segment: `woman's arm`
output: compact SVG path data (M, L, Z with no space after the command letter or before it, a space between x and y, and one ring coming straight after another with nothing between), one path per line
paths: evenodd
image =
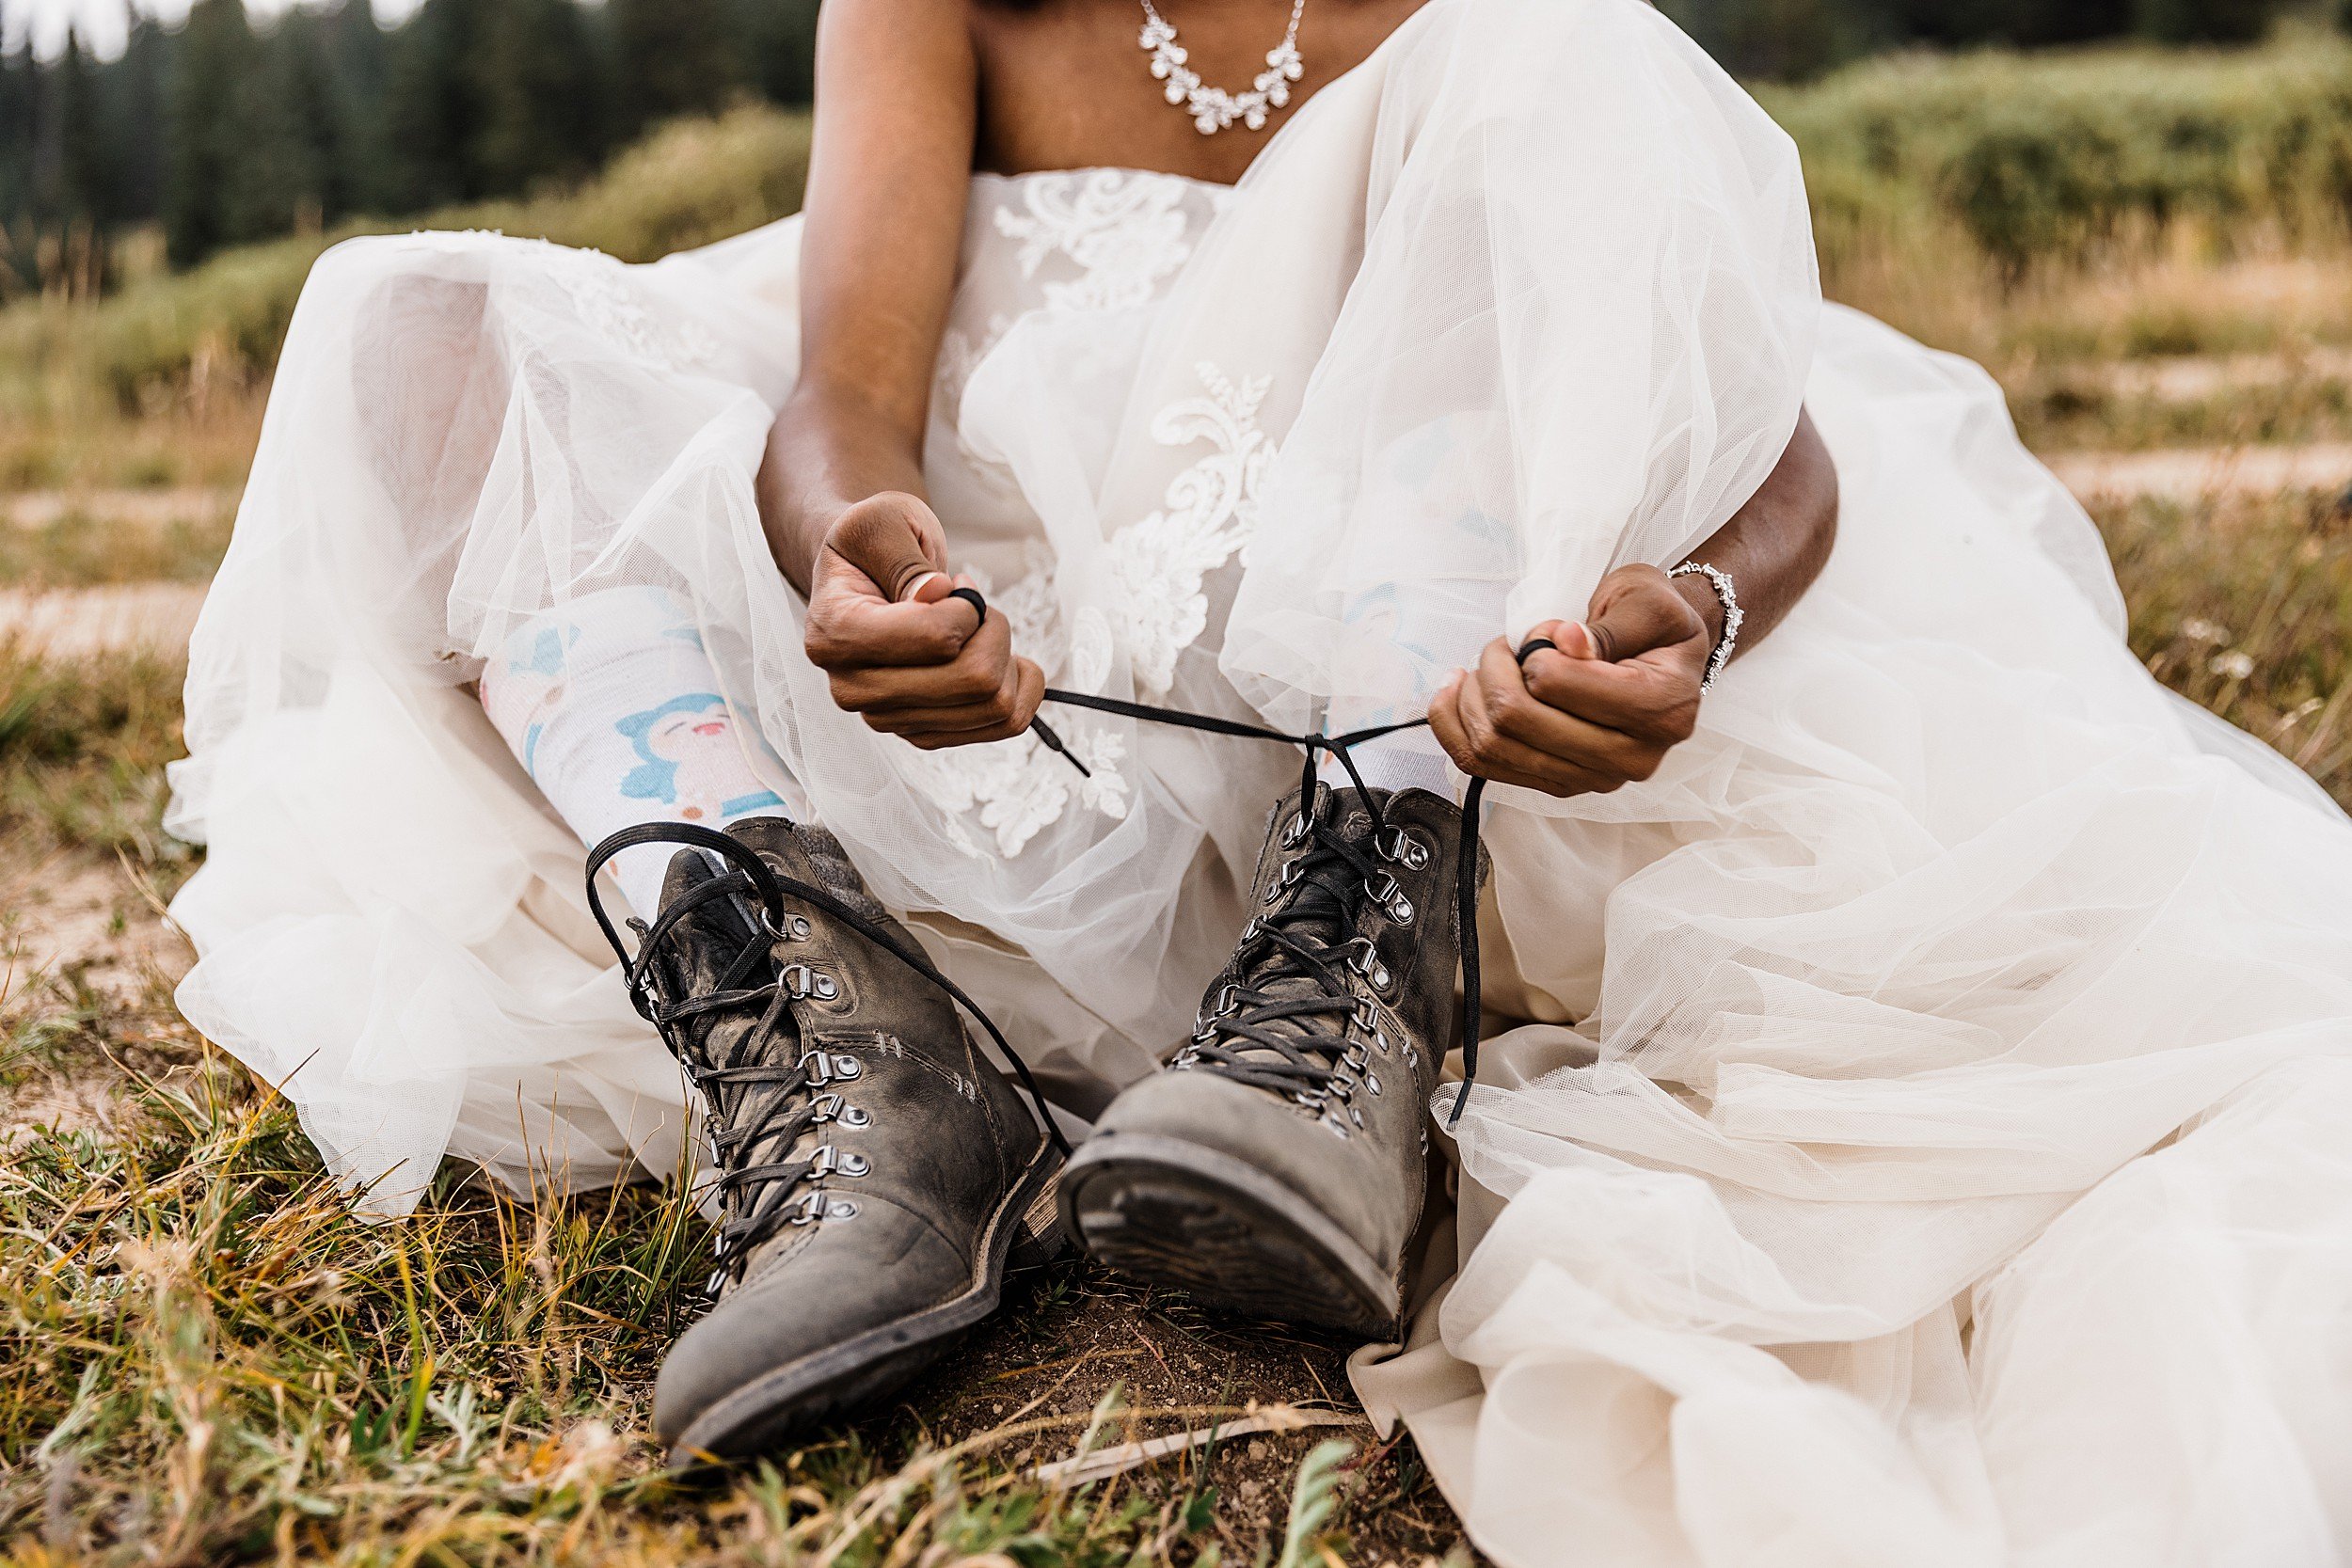
M1667 752L1693 733L1708 662L1723 633L1723 608L1705 577L1670 578L1654 566L1637 564L1613 571L1597 588L1585 622L1552 622L1532 633L1553 641L1559 651L1538 651L1521 667L1510 643L1499 640L1486 650L1479 666L1442 689L1431 708L1432 730L1459 768L1473 774L1562 797L1609 791L1651 776ZM1778 624L1820 573L1837 531L1838 489L1834 464L1808 415L1804 414L1781 461L1749 501L1691 556L1733 577L1744 616L1737 652L1750 649Z
M801 266L803 355L800 377L775 421L757 485L763 524L778 567L809 602L806 645L812 660L830 673L834 700L875 728L929 747L1003 738L1025 728L1043 689L1036 665L1011 656L1009 625L993 610L978 627L968 603L951 598L944 531L925 499L921 452L930 387L952 293L968 193L977 111L977 71L962 0L835 0L823 8L818 33L817 113Z

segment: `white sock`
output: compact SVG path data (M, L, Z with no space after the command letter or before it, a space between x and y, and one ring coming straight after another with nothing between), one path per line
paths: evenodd
M480 693L487 715L556 811L588 846L624 828L658 821L685 821L714 829L759 814L805 815L789 776L754 727L736 722L685 601L662 587L634 587L598 592L545 612L516 628L482 675ZM624 896L641 917L652 920L675 847L649 845L625 851L613 863Z
M1351 747L1350 755L1367 785L1393 791L1421 788L1446 800L1457 799L1457 786L1450 760L1426 728L1403 732ZM1318 767L1319 777L1335 787L1353 784L1345 768L1335 756L1325 753Z

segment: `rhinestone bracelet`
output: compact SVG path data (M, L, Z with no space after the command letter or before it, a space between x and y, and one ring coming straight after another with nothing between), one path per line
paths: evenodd
M1740 605L1732 577L1711 564L1687 560L1668 573L1670 578L1698 575L1706 578L1724 610L1723 633L1710 657L1701 689L1703 692L1711 690L1725 666L1734 655L1744 614Z

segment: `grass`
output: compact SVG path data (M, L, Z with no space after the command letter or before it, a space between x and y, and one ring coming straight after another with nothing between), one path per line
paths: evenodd
M166 795L163 768L184 752L180 731L182 668L177 662L144 655L108 657L65 664L50 664L0 643L0 841L19 855L36 850L72 850L127 856L160 872L183 866L190 851L160 830Z
M2074 449L2141 450L2185 446L2296 445L2352 439L2352 381L2334 369L2312 369L2286 358L2273 367L2277 374L2185 394L2169 394L2135 380L2101 373L2106 367L2062 366L2015 376L2009 390L2013 415L2027 444L2044 451Z
M1295 1442L1230 1444L1206 1458L1068 1490L1029 1479L1038 1458L1241 1414L1239 1394L1182 1410L1122 1401L1117 1378L1072 1379L1071 1345L1100 1347L1104 1317L1138 1337L1104 1367L1221 1353L1216 1332L1092 1286L1069 1263L1027 1286L1029 1299L900 1407L755 1469L704 1482L665 1474L644 1433L649 1383L701 1253L700 1223L677 1196L644 1187L530 1206L452 1182L412 1220L373 1224L353 1218L282 1103L206 1051L158 1005L109 1008L53 993L20 1001L9 1016L0 1086L14 1090L103 1054L119 1089L112 1125L36 1131L0 1169L0 1554L17 1562L841 1563L846 1568L954 1562L1111 1564L1237 1560L1304 1563L1368 1539L1383 1558L1443 1549L1450 1537L1424 1474L1395 1449L1317 1449L1300 1473L1301 1506L1280 1506Z
M2195 503L2152 499L2099 509L2097 516L2126 592L2133 647L2160 680L2282 751L2352 810L2352 521L2339 497L2289 496L2217 498Z
M0 530L0 585L30 591L158 581L203 582L209 580L225 553L234 518L231 508L207 498L151 515L125 516L72 506L50 521Z

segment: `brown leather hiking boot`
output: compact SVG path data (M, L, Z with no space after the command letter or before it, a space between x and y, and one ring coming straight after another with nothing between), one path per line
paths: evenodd
M660 1370L656 1430L678 1459L755 1453L822 1418L891 1392L995 1309L1009 1259L1042 1261L1058 1244L1050 1187L1063 1147L974 1042L956 1008L962 995L933 970L905 928L880 908L830 833L774 816L741 822L723 833L669 823L616 834L591 855L590 877L613 853L642 843L684 842L668 873L660 918L644 926L628 969L633 992L701 1093L723 1212L709 1311L676 1341Z
M1456 886L1463 817L1457 806L1425 791L1336 791L1321 785L1277 807L1253 889L1255 915L1204 1002L1195 1037L1158 1075L1135 1085L1117 1101L1065 1171L1059 1196L1064 1228L1095 1257L1121 1272L1262 1317L1325 1324L1381 1338L1398 1330L1405 1298L1406 1248L1420 1221L1427 1177L1427 1107L1453 1029L1459 942Z

